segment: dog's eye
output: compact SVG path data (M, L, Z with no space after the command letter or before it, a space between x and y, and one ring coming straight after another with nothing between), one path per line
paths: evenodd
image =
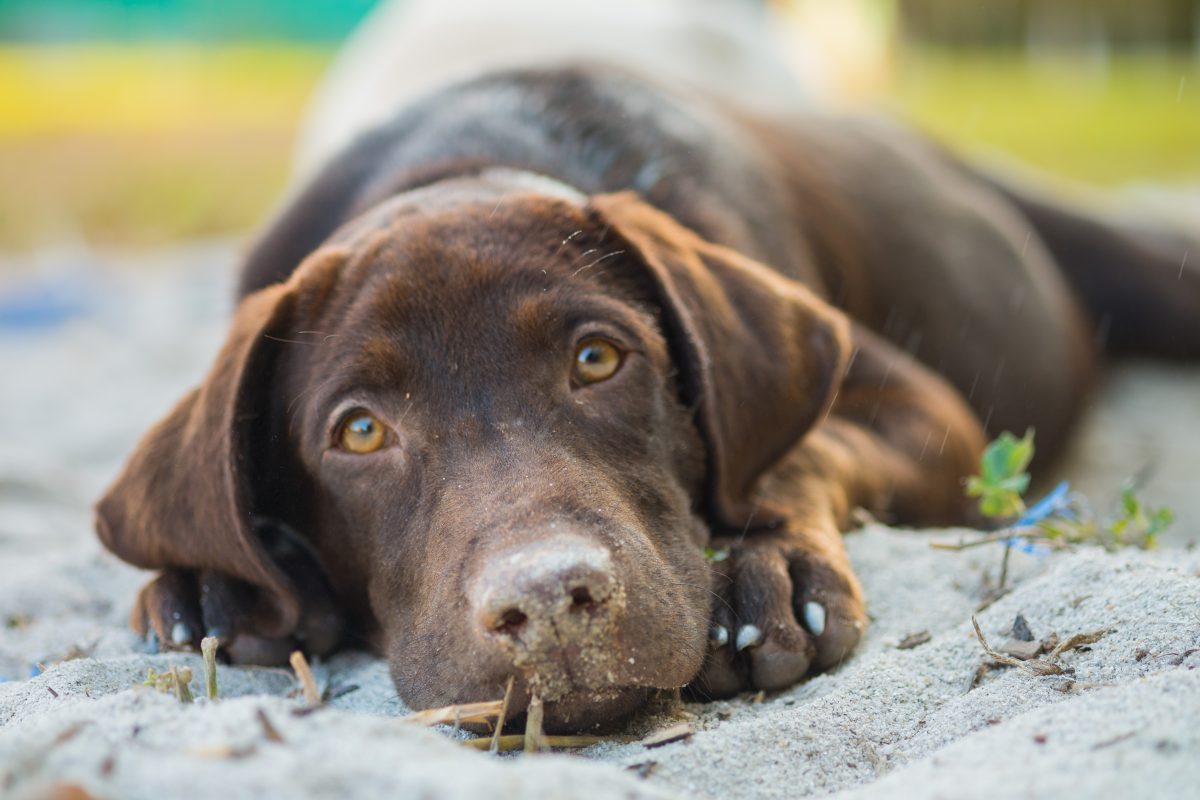
M576 349L573 373L575 380L581 384L592 384L609 379L617 372L622 362L622 353L614 344L604 339L590 338L581 342Z
M376 417L368 412L359 410L349 413L338 428L337 443L342 450L357 454L365 454L374 452L382 448L387 443L387 429Z

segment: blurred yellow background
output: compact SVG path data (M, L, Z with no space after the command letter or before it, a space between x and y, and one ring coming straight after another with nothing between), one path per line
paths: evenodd
M192 0L0 0L0 251L19 251L66 239L98 247L137 247L182 239L244 233L263 220L286 182L293 135L310 93L343 37L372 4L371 0L290 4L274 0ZM966 150L1000 149L1042 170L1097 184L1200 182L1200 2L1192 0L1128 3L1075 0L994 0L986 5L934 0L778 0L789 26L818 29L826 57L838 64L839 97L848 105L882 106Z

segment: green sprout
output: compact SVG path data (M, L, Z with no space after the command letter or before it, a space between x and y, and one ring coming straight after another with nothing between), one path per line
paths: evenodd
M1136 495L1131 486L1126 486L1122 491L1121 515L1107 527L1117 546L1133 545L1147 550L1156 547L1158 534L1168 528L1174 520L1174 514L1171 509L1164 507L1153 508L1143 503Z
M967 496L980 498L979 507L982 514L993 519L1002 519L1020 516L1026 509L1022 496L1029 486L1031 476L1026 470L1034 454L1034 429L1029 429L1020 441L1009 432L1005 432L987 446L981 458L979 476L970 476L965 487Z

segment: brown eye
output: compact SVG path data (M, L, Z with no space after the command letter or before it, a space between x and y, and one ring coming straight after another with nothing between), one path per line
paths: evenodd
M374 415L364 411L355 411L348 415L340 425L337 437L337 444L343 450L357 454L365 454L377 451L385 445L387 440L387 429Z
M592 384L609 379L616 373L622 363L622 353L615 345L605 339L594 338L585 340L579 344L576 350L572 375L579 384Z

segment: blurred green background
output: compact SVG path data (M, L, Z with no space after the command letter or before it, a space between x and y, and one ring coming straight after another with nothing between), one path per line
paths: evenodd
M98 247L138 247L191 238L244 233L262 220L285 185L293 138L308 96L342 40L375 3L369 0L0 0L0 251L21 251L66 239ZM846 105L882 105L967 150L1001 150L1045 171L1102 185L1200 182L1200 0L775 0L791 28L814 28L838 71L838 95Z

